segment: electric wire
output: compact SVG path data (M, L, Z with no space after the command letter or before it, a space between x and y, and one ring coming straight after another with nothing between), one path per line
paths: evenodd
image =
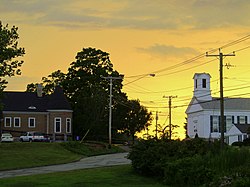
M187 60L175 65L165 68L155 71L151 72L153 73L143 74L134 76L124 77L127 78L133 78L138 77L138 78L125 84L124 86L135 82L151 74L155 74L171 70L187 64L189 64L200 59L205 57L205 54L210 54L218 50L219 50L235 45L245 41L249 39L250 37L250 35L248 35L241 38L224 45L218 48L212 49L207 52L208 53L203 53L197 56ZM237 50L234 51L239 51L244 50L248 48L250 48L250 46ZM176 72L180 72L182 71L178 71ZM213 61L215 60L210 60ZM205 64L207 63L202 63Z

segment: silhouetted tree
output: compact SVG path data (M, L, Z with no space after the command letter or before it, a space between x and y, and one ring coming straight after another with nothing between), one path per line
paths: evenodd
M115 121L115 122L120 124L115 125L119 131L120 130L128 135L132 137L133 142L134 144L135 134L144 130L149 126L151 121L152 121L152 113L147 110L144 106L140 105L140 104L139 100L126 100L128 101L123 100L123 102L117 105L118 109L119 110L114 111Z
M186 138L190 137L188 136L187 127L187 117L185 117L185 121L186 121L184 124L185 134L185 138Z
M109 58L109 54L100 50L93 48L84 48L82 51L77 53L75 61L71 63L67 73L63 73L59 70L46 77L42 78L45 93L50 93L55 85L60 85L63 89L69 100L70 101L74 111L73 125L75 134L83 136L85 132L89 131L87 138L96 139L96 140L100 139L107 138L108 128L108 115L109 81L103 78L109 76L116 77L121 75L117 71L113 70L113 66ZM122 80L115 80L113 83L113 96L124 95L121 90L122 88ZM27 91L34 91L36 84L32 83L27 86Z
M18 31L18 27L12 26L14 27L10 28L9 29L8 24L5 26L3 26L1 20L0 23L0 91L4 91L3 90L6 86L7 82L5 79L6 76L10 77L21 74L21 69L19 68L23 65L23 61L17 60L17 57L24 56L25 52L24 48L22 48L18 47L18 43L19 35L17 31Z

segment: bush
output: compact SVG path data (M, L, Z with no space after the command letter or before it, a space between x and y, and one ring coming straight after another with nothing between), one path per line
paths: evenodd
M181 158L183 159L178 159L166 164L165 166L164 179L163 179L166 184L173 186L198 186L209 183L213 178L213 174L212 170L207 167L206 166L206 160L203 159L201 155L196 155L192 157Z
M239 147L243 146L243 142L234 142L233 141L232 146L239 146Z
M152 140L143 140L133 147L129 155L129 159L131 159L133 168L138 172L145 175L158 177L167 184L173 186L201 186L199 185L222 186L230 185L237 186L244 186L245 184L249 184L250 172L250 149L243 147L238 148L226 146L221 151L219 142L208 142L198 138L186 141Z
M250 146L250 138L246 138L248 139L243 140L243 145L246 146Z
M209 150L213 150L215 146L211 143L198 138L186 141L172 140L157 140L153 139L149 140L143 140L139 141L137 145L133 146L132 150L130 153L128 158L132 160L132 165L135 170L140 173L146 175L151 175L160 177L164 177L165 163L170 162L174 160L193 156L197 154L202 155L206 154Z

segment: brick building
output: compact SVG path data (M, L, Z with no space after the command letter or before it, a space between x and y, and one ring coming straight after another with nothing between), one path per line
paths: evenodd
M73 111L62 90L59 86L55 88L54 93L47 95L42 94L42 89L38 87L37 92L19 92L5 91L3 94L2 105L3 103L2 119L0 128L1 132L10 132L14 136L18 137L23 132L34 131L38 131L50 135L54 139L65 139L70 136L72 136L72 115Z

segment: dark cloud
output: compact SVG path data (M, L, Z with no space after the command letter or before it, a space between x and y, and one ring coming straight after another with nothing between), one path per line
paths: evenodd
M187 56L194 55L198 54L199 52L192 48L188 47L178 47L170 45L154 44L156 45L151 46L147 48L138 48L138 51L141 52L146 53L152 56L170 57L171 58L173 57L178 58L182 58Z
M113 0L87 0L83 1L71 0L35 0L31 1L23 0L1 0L0 5L0 16L2 17L12 14L16 17L12 17L13 21L24 22L30 24L36 24L49 25L63 27L71 27L88 29L103 28L131 28L147 30L166 29L205 29L210 28L242 26L246 27L250 27L250 4L249 0L192 0L188 1L184 0L167 1L163 0L125 0L121 1Z

